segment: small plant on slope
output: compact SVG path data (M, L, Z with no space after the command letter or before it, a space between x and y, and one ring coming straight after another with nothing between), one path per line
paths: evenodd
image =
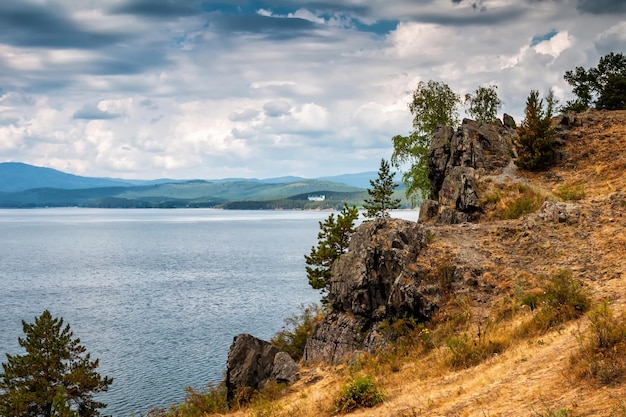
M336 407L336 414L344 414L349 413L359 408L367 408L372 407L384 401L384 395L378 387L374 379L368 375L357 377L342 387L340 394L335 403Z
M571 363L575 373L579 377L594 379L606 385L623 380L626 376L626 322L616 317L609 304L605 302L595 309L589 316L591 324L586 335L581 335L581 345L579 351L571 357Z
M300 307L301 312L286 319L285 322L286 326L271 339L271 343L282 351L287 352L296 362L302 358L307 339L311 336L314 325L321 319L322 313L321 307L315 303L310 305Z

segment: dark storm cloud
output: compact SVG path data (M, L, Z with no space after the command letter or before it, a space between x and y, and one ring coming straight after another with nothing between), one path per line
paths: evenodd
M263 107L266 116L274 118L282 116L290 112L291 106L289 103L284 100L278 100L266 103Z
M265 16L257 14L249 15L227 15L220 12L210 13L211 26L219 31L226 32L243 32L265 34L277 39L286 39L294 36L298 36L308 32L317 27L315 23L299 18L286 18Z
M86 30L78 25L73 21L60 13L57 7L31 4L25 2L7 1L1 1L0 6L0 43L21 47L48 47L84 49L91 48L98 48L116 43L124 37L122 34L104 33Z
M120 118L122 114L115 113L111 113L101 110L95 105L86 104L81 109L74 113L73 119L82 120L108 120Z
M111 9L111 14L133 14L151 18L160 18L183 17L195 15L203 11L194 6L194 1L168 0L133 0Z
M371 16L373 13L371 6L361 5L354 5L338 4L341 2L333 1L314 1L310 2L306 1L293 1L285 0L281 1L269 0L264 2L268 8L269 7L278 12L287 7L291 8L296 7L296 8L303 7L310 10L320 11L324 13L339 14L350 14L360 16Z
M428 23L438 24L444 26L455 26L496 25L519 19L524 12L521 8L512 6L505 8L488 10L482 6L478 9L472 7L472 10L466 10L462 11L450 10L454 13L433 13L431 12L407 14L407 20Z
M593 14L626 13L626 0L578 0L577 8L581 11Z

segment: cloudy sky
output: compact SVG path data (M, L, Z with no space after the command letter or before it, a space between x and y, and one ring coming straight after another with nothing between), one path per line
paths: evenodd
M70 0L1 0L0 5L0 162L17 161L82 175L127 178L204 178L247 177L266 178L287 175L311 177L378 170L381 157L391 157L391 136L410 132L412 118L406 106L418 81L441 80L462 95L482 85L495 84L504 103L502 110L520 120L526 96L532 88L545 93L551 87L562 101L572 98L570 89L561 77L568 68L596 66L599 58L611 51L626 53L626 0Z

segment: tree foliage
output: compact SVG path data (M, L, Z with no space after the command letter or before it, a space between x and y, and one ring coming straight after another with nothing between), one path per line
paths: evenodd
M485 123L489 123L495 121L497 118L497 111L502 107L502 102L498 96L497 91L497 86L491 85L493 86L485 87L480 86L473 94L465 94L465 104L469 106L468 113L474 120Z
M331 269L333 264L340 255L347 252L350 240L355 230L354 223L358 218L359 214L356 206L350 207L345 203L343 207L336 219L333 212L324 222L319 222L320 228L318 235L318 247L312 247L309 255L305 255L307 277L311 286L322 291L324 301L330 280Z
M600 59L597 67L593 67L587 70L582 67L578 67L574 70L566 71L563 78L572 86L572 91L576 96L575 100L568 101L564 107L564 110L583 111L594 105L598 108L611 110L626 109L626 56L621 53L615 53L611 52Z
M408 105L413 117L413 131L407 136L397 135L392 138L394 149L390 162L397 168L409 163L409 169L403 173L402 179L406 186L406 195L414 202L417 196L427 197L430 189L430 182L428 178L428 150L433 136L440 126L454 126L459 122L458 107L460 100L460 96L452 91L446 83L431 81L427 83L420 82L413 94L412 100Z
M25 355L7 355L7 363L2 363L3 371L0 375L0 416L13 417L91 417L100 415L98 409L107 405L94 400L93 394L106 391L112 382L111 378L100 376L96 371L100 361L91 359L84 346L80 344L80 339L74 337L69 325L63 326L63 318L52 318L50 311L46 310L31 324L22 321L25 338L18 338L18 342L26 351Z
M367 211L364 217L371 218L384 218L389 217L389 211L400 207L400 200L392 198L393 193L397 185L393 180L395 173L391 173L389 164L383 157L378 173L378 179L370 181L372 188L366 190L372 199L365 199L364 207Z
M515 162L519 167L530 170L538 170L547 168L554 163L556 152L555 153L554 131L551 125L551 121L557 101L551 90L546 98L546 105L545 110L543 99L539 99L539 92L533 89L527 98L526 105L525 118L517 129L519 137L517 145L518 158Z

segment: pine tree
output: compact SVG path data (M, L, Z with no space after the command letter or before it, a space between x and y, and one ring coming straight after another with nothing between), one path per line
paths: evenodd
M318 235L318 247L312 247L310 254L305 256L307 277L311 286L315 289L321 289L323 296L322 302L325 302L325 294L328 290L328 286L330 282L331 269L333 264L340 255L347 252L351 236L354 232L354 224L359 214L355 205L351 209L345 202L342 211L337 215L337 219L332 213L324 222L319 222L320 228Z
M51 313L47 310L31 324L22 321L25 338L18 338L18 342L26 351L25 355L7 355L7 363L2 364L3 371L0 375L0 416L11 417L91 417L100 415L98 409L107 406L93 399L93 394L106 391L112 382L111 378L100 376L96 371L100 361L91 359L84 346L80 344L80 339L74 337L69 325L63 326L63 318L52 318Z
M367 211L365 218L384 218L389 217L389 211L400 207L400 200L392 198L393 193L397 185L393 180L395 173L390 173L390 167L388 162L383 157L379 170L377 180L370 180L371 188L366 190L372 199L365 199L364 207Z
M518 152L518 158L515 162L519 167L529 170L539 170L547 168L554 163L556 155L554 136L554 130L551 126L551 119L553 115L554 108L557 103L551 90L546 99L546 108L544 111L543 100L539 98L539 92L533 89L527 98L525 118L517 129L519 137L516 147Z

